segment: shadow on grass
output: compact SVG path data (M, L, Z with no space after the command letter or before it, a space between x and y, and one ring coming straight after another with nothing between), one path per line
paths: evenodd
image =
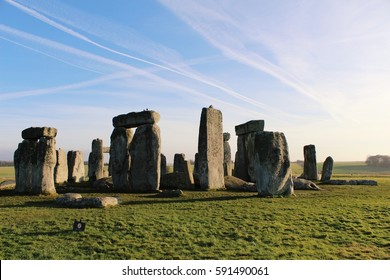
M250 194L251 195L239 196L221 196L215 197L193 198L186 198L185 196L180 198L165 198L157 197L154 195L148 196L143 197L150 200L134 201L126 201L119 204L124 205L149 205L158 204L181 203L187 203L202 202L225 201L248 199L255 197L257 197L257 193L256 195Z

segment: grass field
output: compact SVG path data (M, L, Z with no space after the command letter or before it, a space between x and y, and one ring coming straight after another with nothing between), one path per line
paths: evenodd
M158 198L153 194L104 194L117 196L121 203L117 207L105 209L72 209L57 207L53 197L35 196L16 196L10 191L0 191L0 259L223 259L390 259L390 175L382 172L366 171L342 163L341 169L361 171L354 173L338 173L338 177L352 178L350 174L377 180L380 184L376 187L362 186L322 186L324 191L296 191L296 196L288 198L257 198L254 193L219 191L200 192L196 191L185 192L185 196L178 198ZM85 232L72 232L73 220L81 218L87 223ZM9 173L1 168L0 178L6 178ZM85 192L85 196L98 196L102 194Z

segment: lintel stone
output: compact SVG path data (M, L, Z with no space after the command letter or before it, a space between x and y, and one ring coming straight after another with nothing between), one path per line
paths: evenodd
M22 138L26 140L37 140L41 138L42 137L51 138L55 138L57 134L57 129L52 127L31 127L22 131Z
M264 131L264 120L253 120L246 122L246 123L235 126L236 135L238 136L240 135L244 135L253 132L257 132Z
M158 112L146 110L145 111L139 112L131 112L127 114L125 114L119 115L113 118L113 126L115 127L119 127L132 128L147 124L153 124L157 123L160 119L160 116Z

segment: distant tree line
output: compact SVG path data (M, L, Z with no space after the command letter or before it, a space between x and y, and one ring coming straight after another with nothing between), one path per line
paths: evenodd
M11 161L0 161L0 166L13 166L13 162Z
M366 160L366 164L369 166L380 167L390 167L390 156L386 155L376 155L374 156L368 156Z

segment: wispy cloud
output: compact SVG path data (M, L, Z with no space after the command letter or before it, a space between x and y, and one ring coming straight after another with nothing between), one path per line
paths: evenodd
M153 66L193 80L216 89L226 94L259 108L264 112L273 113L277 115L284 115L290 117L294 117L283 111L253 98L242 94L232 89L193 70L185 61L180 59L180 55L174 51L157 43L144 38L132 30L110 22L103 19L94 17L71 8L58 2L49 8L43 9L38 5L34 5L34 2L24 1L35 7L33 9L20 3L21 1L5 0L10 4L28 14L68 34L109 52ZM76 31L53 20L53 18L89 33L127 48L135 45L130 41L138 41L138 46L136 49L160 62L158 63L128 54L111 48L99 43ZM122 34L128 35L130 33L132 37L131 40L118 40L118 38L127 37ZM163 55L159 54L153 49L163 50ZM93 22L98 24L92 25L87 23ZM210 97L215 102L216 98ZM60 6L56 10L54 6ZM60 14L66 14L66 18ZM107 26L104 28L99 28L102 26ZM230 102L223 101L226 104ZM43 13L51 17L45 16ZM138 47L142 44L142 48Z
M345 80L351 77L361 79L368 73L360 68L368 64L386 66L377 60L373 46L380 45L379 52L387 59L390 55L384 53L389 45L388 17L389 3L385 1L377 1L373 2L361 1L346 2L324 1L313 3L305 1L282 1L277 3L266 1L247 1L236 5L234 1L186 1L160 0L163 4L195 30L212 45L218 49L227 57L273 77L302 96L310 99L321 110L329 113L336 119L344 120L350 116L344 113L344 106L351 101L350 84L344 88ZM356 40L360 42L359 46L348 44ZM362 55L367 58L362 60ZM334 103L339 102L340 106Z

